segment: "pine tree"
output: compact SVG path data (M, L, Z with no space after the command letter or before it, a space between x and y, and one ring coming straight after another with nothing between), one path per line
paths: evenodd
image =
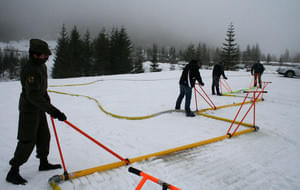
M5 77L4 76L3 73L4 75L4 68L3 57L3 53L1 47L0 50L0 79Z
M57 41L56 52L54 60L54 63L52 71L52 77L55 78L63 78L70 77L69 70L70 66L69 54L68 50L69 46L69 37L65 27L65 25L63 25L60 34L60 36Z
M153 44L151 54L152 52L151 62L156 64L157 62L158 64L158 48L156 44Z
M102 30L98 35L98 36L94 41L93 45L94 49L94 60L95 60L93 65L94 75L100 75L111 74L110 61L110 40L104 28Z
M290 54L288 49L286 49L284 53L285 54L281 54L280 57L283 62L290 62L291 61Z
M235 43L235 36L234 27L232 23L231 22L228 28L225 40L227 42L223 43L222 54L222 60L224 61L225 65L224 65L226 69L235 69L235 65L238 64L238 60L237 62L238 56L237 47L237 43Z
M176 51L175 47L171 47L169 50L169 61L171 65L170 66L170 70L175 70L175 64L177 64L177 58Z
M162 70L159 68L158 61L158 48L156 44L153 44L152 51L152 57L151 62L152 62L150 66L150 72L159 72Z
M82 68L83 66L83 73L81 73L85 76L91 76L92 74L92 69L93 55L93 51L91 43L90 34L88 30L87 30L84 36L83 43L83 48L82 57L83 63Z
M19 76L20 66L19 61L16 55L15 56L15 52L11 51L9 54L8 71L10 80L11 79L17 79Z
M253 44L251 51L251 55L250 53L251 57L250 55L251 59L251 62L254 63L258 61L259 59L260 61L261 53L261 52L258 44L254 45Z
M167 63L168 58L168 54L165 48L166 47L162 47L159 54L159 62L165 63L166 61Z
M213 57L213 61L215 64L218 63L222 61L221 58L222 60L221 55L221 50L217 47L215 50Z
M296 54L293 58L293 62L299 63L300 61L300 52L296 53Z
M144 56L144 50L140 47L138 47L137 49L136 47L135 54L133 61L133 66L132 73L143 73L144 71L142 62L143 63L145 61Z
M83 76L84 71L83 70L84 66L82 53L83 51L83 47L81 38L76 26L74 26L70 34L69 50L70 54L69 60L71 64L71 67L69 68L70 72L70 77L76 77Z
M110 42L110 66L112 73L110 74L116 74L127 73L131 72L132 68L132 43L129 38L125 28L121 28L120 31L117 29L113 29L111 35Z
M271 55L268 53L267 55L266 62L269 63L271 62Z
M248 67L252 66L255 63L259 60L261 59L261 52L258 44L251 46L250 48L250 45L247 45L246 49L242 54L241 60L243 64L244 64Z
M211 64L210 63L210 51L206 44L204 43L202 44L200 43L199 42L195 51L195 56L194 56L195 58L193 59L201 60L202 64L207 65Z
M197 60L201 60L203 52L202 50L202 46L201 43L198 43L197 47L195 51L195 57Z
M245 51L242 53L242 63L249 67L250 66L254 63L251 59L252 59L251 56L252 58L251 53L252 55L251 49L249 44L248 44Z
M183 54L184 61L189 62L194 59L197 59L196 51L194 45L195 44L190 44L186 49Z

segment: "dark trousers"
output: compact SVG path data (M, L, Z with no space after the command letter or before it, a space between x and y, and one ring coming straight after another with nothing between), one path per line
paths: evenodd
M216 89L217 94L220 94L219 87L219 83L220 77L216 76L213 76L212 83L212 94L215 94L215 89Z
M50 139L50 134L47 122L45 112L20 112L19 119L18 139L18 143L15 151L14 156L10 161L10 165L18 167L26 162L30 156L35 146L36 146L37 158L47 158L49 153Z
M180 109L181 103L185 95L185 109L186 113L190 113L191 112L190 107L192 92L192 88L188 87L184 85L180 85L180 93L177 99L176 104L175 110L176 109Z
M259 83L259 87L262 88L261 79L261 74L259 73L255 73L254 76L254 87L258 86L257 85L257 81Z

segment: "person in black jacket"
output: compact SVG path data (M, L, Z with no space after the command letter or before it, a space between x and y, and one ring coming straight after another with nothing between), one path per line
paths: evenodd
M178 110L180 109L181 103L185 95L185 108L186 116L190 117L194 117L195 115L190 109L190 105L192 93L192 89L195 85L196 79L200 84L200 85L204 86L204 84L200 75L199 69L201 66L201 62L196 60L193 60L188 63L183 70L181 77L179 81L180 89L180 93L177 99L175 109Z
M261 76L263 73L265 69L264 66L259 62L261 61L256 61L258 62L254 64L251 68L251 75L254 75L254 87L258 86L257 85L257 81L259 83L259 87L262 88L261 80Z
M224 63L222 60L222 62L215 65L214 65L212 73L212 94L215 95L215 90L216 88L217 95L221 96L222 94L220 93L219 86L219 81L222 74L223 78L227 80L227 77L225 76L224 69Z
M50 135L45 112L49 114L54 118L56 118L62 121L66 120L66 115L59 110L50 103L50 98L47 92L48 83L47 80L47 69L45 64L51 52L46 42L38 39L30 39L29 60L21 69L20 78L22 89L19 101L19 107L18 140L17 146L14 153L14 157L10 161L11 168L7 174L6 181L17 185L21 184L24 185L28 182L19 173L19 167L27 161L35 146L36 148L37 156L40 160L39 171L51 170L54 169L61 168L61 164L50 164L47 158L49 153Z

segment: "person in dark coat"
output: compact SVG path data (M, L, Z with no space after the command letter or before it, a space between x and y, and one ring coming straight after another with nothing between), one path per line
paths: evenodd
M195 115L190 109L190 105L192 93L192 89L195 85L196 79L200 84L200 85L204 86L204 84L200 75L199 69L201 66L201 62L199 61L193 60L188 63L183 70L181 77L179 81L180 91L180 93L177 99L175 109L178 110L180 109L181 103L185 95L185 108L186 116L190 117L194 117Z
M258 86L257 85L257 81L259 83L259 87L262 88L261 79L261 77L265 69L263 65L259 62L261 61L257 61L251 68L251 75L255 76L254 77L254 87Z
M220 93L219 86L219 81L222 74L223 78L227 80L227 77L225 76L224 69L224 62L220 62L222 63L219 63L215 65L214 65L212 73L212 94L215 95L215 90L216 88L217 95L221 96L222 94Z
M45 64L51 52L46 42L38 39L30 39L29 60L21 69L20 78L22 89L19 101L19 114L18 133L17 137L18 141L13 158L10 161L11 168L7 174L6 181L15 184L20 184L24 185L28 182L19 173L19 167L27 161L35 146L36 148L37 156L40 160L39 171L42 171L61 168L61 164L50 164L47 158L49 153L50 135L45 113L49 114L54 118L56 118L62 121L66 120L66 115L51 104L49 96L47 92L48 84L47 69Z

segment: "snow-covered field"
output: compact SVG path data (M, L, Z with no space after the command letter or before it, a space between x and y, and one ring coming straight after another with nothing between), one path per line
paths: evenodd
M299 121L300 101L300 80L296 78L284 78L273 72L277 68L268 67L266 72L263 76L263 80L273 82L265 89L269 92L264 95L265 101L256 104L256 123L261 129L257 132L249 133L241 136L163 157L159 157L130 165L185 190L197 190L204 189L213 190L226 189L230 190L239 189L291 189L295 190L300 189L300 145L299 141L300 133ZM49 93L53 103L67 115L69 121L87 133L125 158L131 158L172 148L204 140L226 134L230 124L201 116L188 118L181 112L163 114L153 118L142 120L128 120L114 118L102 112L94 102L85 98ZM49 79L49 85L70 84L76 84L100 80L90 85L59 87L49 87L49 89L64 92L86 95L96 98L107 111L120 115L129 116L142 116L166 110L173 109L178 93L178 81L182 71L168 71L164 72L65 79ZM18 81L0 82L0 111L0 127L2 134L0 141L0 171L0 189L7 190L34 190L49 189L48 179L54 175L63 173L63 170L39 172L38 167L39 162L33 153L28 161L21 168L21 175L30 182L25 186L17 186L6 183L5 178L9 168L9 161L15 151L18 119L18 100L21 89ZM68 171L76 171L118 161L120 161L82 136L64 123L56 121L56 125ZM62 183L60 187L64 190L78 189L83 190L97 189L99 190L134 189L142 178L127 172L129 165L120 168L83 177ZM242 102L242 97L211 96L210 92L211 80L211 70L200 70L205 84L204 88L214 102L216 106ZM250 74L243 71L237 72L227 72L228 82L233 90L249 87L251 80ZM233 119L239 107L233 107L209 112L209 114ZM52 138L49 158L50 162L60 162L59 156L51 124L49 120ZM158 185L151 182L146 182L142 189L147 190L162 189ZM204 101L200 101L200 109L209 107ZM252 111L245 121L252 122ZM195 102L190 106L195 110Z

